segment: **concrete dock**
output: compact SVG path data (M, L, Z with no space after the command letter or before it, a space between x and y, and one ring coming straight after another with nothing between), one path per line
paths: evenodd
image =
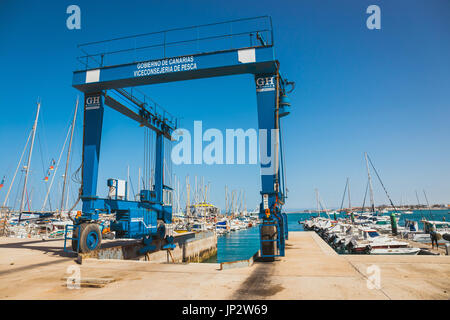
M150 263L145 261L84 259L81 265L76 263L74 256L67 256L63 251L63 240L45 241L25 239L0 238L0 299L450 299L450 256L394 256L338 255L318 236L313 232L290 232L285 256L272 263L255 262L251 266L221 270L219 264L199 263ZM81 275L81 287L77 289L67 288L67 278L76 274ZM378 288L376 279L380 280Z

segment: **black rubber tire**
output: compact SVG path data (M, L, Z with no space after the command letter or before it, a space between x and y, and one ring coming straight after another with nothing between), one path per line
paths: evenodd
M275 226L264 226L264 224L261 228L261 239L264 240L276 240L277 238L277 231ZM275 255L276 251L276 242L262 242L262 255ZM275 260L275 258L273 257L262 257L262 261L271 262Z
M84 229L87 225L88 224L84 223L79 225L74 228L72 238L77 238L82 233ZM78 252L78 240L73 239L72 242L72 250L76 252ZM79 228L81 228L81 232L79 234Z
M84 223L80 225L81 229L80 238L80 243L79 252L84 253L86 253L100 248L101 245L102 235L100 231L99 225L95 223ZM95 247L91 248L88 247L87 242L87 237L91 232L95 232L97 236L97 243Z

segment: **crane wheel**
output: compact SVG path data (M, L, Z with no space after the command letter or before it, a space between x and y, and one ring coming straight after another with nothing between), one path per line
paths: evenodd
M74 230L76 236L78 233L78 228L81 228L80 237L79 242L80 240L79 251L83 253L89 252L100 248L101 244L102 237L98 223L83 223ZM77 240L72 240L72 247L75 252L77 248Z
M276 242L262 242L262 249L261 247L263 257L261 257L262 261L268 262L272 262L276 259L273 257L264 257L264 255L275 255L276 251ZM264 240L276 240L277 238L277 230L275 226L264 226L264 224L261 228L261 239Z

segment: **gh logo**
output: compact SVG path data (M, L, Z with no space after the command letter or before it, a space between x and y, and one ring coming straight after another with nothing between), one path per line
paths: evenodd
M87 97L86 100L86 104L89 105L99 104L100 102L100 96L93 96L91 97Z
M266 77L258 78L256 79L256 83L258 87L265 87L274 86L274 76L270 77Z
M275 90L275 78L274 76L270 76L268 77L262 77L256 78L256 91L258 92L271 91Z
M101 106L100 95L97 95L93 96L87 96L85 100L85 110L90 110L99 109Z

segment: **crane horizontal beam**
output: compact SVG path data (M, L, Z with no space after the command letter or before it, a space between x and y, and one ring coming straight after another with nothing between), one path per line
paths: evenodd
M145 126L155 131L156 132L161 134L168 139L171 140L171 135L173 128L168 127L164 121L152 121L152 119L147 119L143 117L139 114L135 112L118 101L110 96L106 94L105 97L105 104L124 115L138 122L143 126Z
M73 72L73 86L84 93L96 92L104 90L161 83L239 74L272 74L276 72L278 63L275 59L273 46L259 46L241 49L221 51L209 53L152 60L110 66L87 70L81 70Z

